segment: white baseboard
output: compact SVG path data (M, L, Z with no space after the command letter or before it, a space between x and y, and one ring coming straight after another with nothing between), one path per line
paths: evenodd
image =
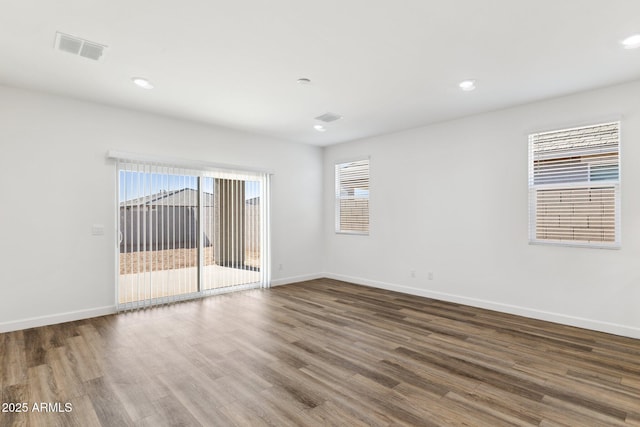
M316 273L314 274L310 274L306 275L289 277L277 279L271 279L271 286L278 286L305 281L318 279L323 278L328 276L323 273Z
M116 312L116 306L105 306L96 308L63 313L45 316L34 317L20 320L0 323L0 333L8 332L31 328L56 324L89 318L112 314Z
M272 280L271 285L277 286L323 278L328 278L388 290L472 306L572 326L599 331L632 338L640 339L640 328L557 313L474 298L394 284L362 278L330 273L316 273L306 275L283 278ZM0 333L56 324L117 313L115 305L96 308L30 318L0 323Z
M0 333L10 332L20 330L43 326L51 325L78 320L117 313L116 306L105 306L96 308L63 313L51 315L35 317L0 323ZM321 278L326 276L324 274L318 273L314 274L272 280L271 285L277 286Z
M640 339L640 328L607 322L529 308L469 297L393 284L367 279L336 274L326 273L325 277L346 282L388 290L445 301L463 304L467 305L536 319L603 332L632 338Z

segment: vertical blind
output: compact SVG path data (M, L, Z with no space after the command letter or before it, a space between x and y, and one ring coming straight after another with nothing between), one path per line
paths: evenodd
M369 159L360 160L336 164L335 169L336 215L336 232L343 233L368 234L369 230Z
M530 241L603 246L618 246L620 242L620 152L619 121L602 124L533 134L529 135L529 198L530 210L529 233Z
M258 287L268 287L270 279L269 262L269 196L270 177L268 173L198 169L117 157L117 180L118 239L117 246L117 302L120 310L132 309L203 296L209 294Z

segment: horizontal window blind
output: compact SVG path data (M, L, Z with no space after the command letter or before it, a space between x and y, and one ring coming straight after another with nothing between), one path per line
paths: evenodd
M254 172L201 170L142 161L117 158L116 167L117 173L118 247L117 266L118 278L117 293L118 309L125 310L199 297L209 294L258 287L268 287L270 279L269 260L269 196L270 174Z
M620 153L619 122L533 134L529 136L529 198L530 209L529 236L531 242L542 242L615 247L619 245L620 185Z
M345 233L364 234L368 234L369 230L369 159L336 164L335 169L336 213L336 232Z

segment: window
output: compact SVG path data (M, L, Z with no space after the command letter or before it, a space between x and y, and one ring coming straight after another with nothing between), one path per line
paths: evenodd
M620 201L619 122L614 122L590 126L539 133L529 135L529 242L534 243L553 243L579 246L620 247Z
M336 232L340 233L363 234L368 234L369 230L369 159L336 164L335 169L336 213Z

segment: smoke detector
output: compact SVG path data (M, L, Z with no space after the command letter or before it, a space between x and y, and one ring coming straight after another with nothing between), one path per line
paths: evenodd
M318 120L327 123L335 121L341 119L342 117L341 115L329 112L326 113L321 115L317 117L315 117L315 120Z
M104 50L107 46L105 45L60 32L56 32L55 47L56 49L96 61L100 60L103 55Z

